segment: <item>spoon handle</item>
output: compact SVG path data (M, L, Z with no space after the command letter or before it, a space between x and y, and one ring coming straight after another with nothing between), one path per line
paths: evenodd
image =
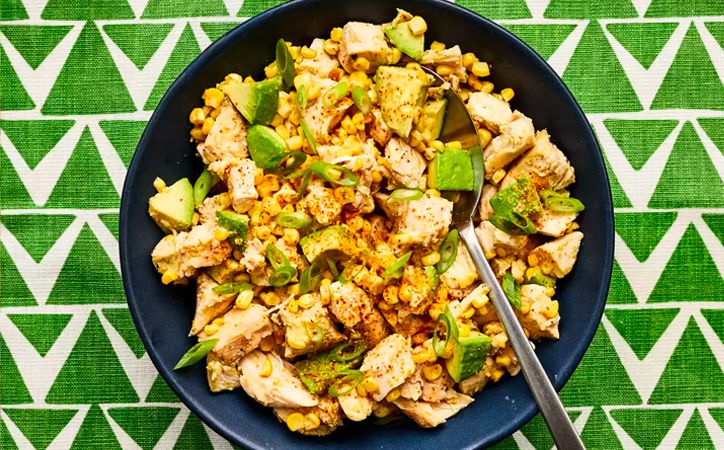
M543 368L521 326L512 308L485 257L471 222L458 229L483 280L491 289L493 303L515 353L531 392L547 424L557 448L563 450L585 449L583 444Z

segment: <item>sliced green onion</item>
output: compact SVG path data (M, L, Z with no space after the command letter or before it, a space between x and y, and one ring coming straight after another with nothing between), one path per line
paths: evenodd
M276 44L276 64L279 72L283 80L287 86L293 86L294 82L295 72L294 59L288 47L283 39L279 39Z
M448 305L446 305L445 310L439 317L433 334L432 346L435 353L438 357L442 357L446 356L447 350L450 343L456 344L459 339L459 329L455 319ZM441 332L444 333L444 337L441 337Z
M324 265L324 258L318 257L300 274L300 293L304 294L313 291L319 286Z
M390 198L395 200L406 201L410 201L417 200L423 197L424 193L418 189L411 189L401 188L395 190L390 194Z
M340 273L337 267L335 262L331 259L327 259L327 264L330 271L335 280L339 280L340 276Z
M317 144L314 135L310 129L308 125L304 119L300 120L300 125L303 134L311 149L313 154L318 154L317 149Z
M360 86L356 85L352 89L351 93L352 99L354 103L357 107L363 114L367 114L371 111L372 105L371 100L367 92Z
M338 371L335 375L335 381L329 386L328 394L332 397L338 397L348 393L355 389L357 385L361 383L364 378L363 374L360 370L346 368Z
M296 276L297 272L296 268L288 264L281 266L277 268L273 274L269 277L268 281L271 286L275 287L279 287L283 286L287 284Z
M297 199L301 199L302 198L306 195L307 188L311 179L311 172L310 170L306 170L303 175L302 181L301 181L297 197Z
M394 427L402 424L407 421L407 416L401 413L397 412L398 413L393 413L381 418L375 418L371 423L374 425L383 427L388 428Z
M301 85L297 91L296 100L297 105L302 111L306 109L307 103L307 92L306 87L305 85Z
M276 159L278 160L274 162L275 166L273 170L282 174L283 175L289 174L293 172L305 162L307 158L307 154L303 152L296 151L294 152L288 152L281 155ZM291 162L287 163L289 162L291 158Z
M336 84L327 90L324 94L322 98L322 103L325 108L331 108L349 93L349 88L347 82L343 81Z
M534 223L526 216L514 211L510 210L503 214L496 213L489 218L490 223L509 234L514 235L527 235L534 234L538 231Z
M310 164L310 169L314 174L328 182L338 185L351 187L359 185L359 177L353 172L345 167L322 161L317 161Z
M544 190L539 193L544 202L545 207L553 211L560 212L579 212L585 210L584 204L579 200L575 198L562 195L550 190Z
M341 363L347 363L358 359L364 352L366 348L364 342L359 340L353 342L349 341L341 344L334 348L330 353L330 357L333 361Z
M502 287L505 294L511 305L517 309L520 309L521 304L520 287L519 283L516 281L510 272L506 272L503 277Z
M195 182L193 188L194 204L197 206L203 202L211 188L218 183L219 179L216 175L207 170L204 170Z
M242 282L232 282L230 283L226 283L216 286L211 290L215 293L224 295L235 294L243 291L252 289L252 285L250 283Z
M200 341L189 349L180 359L173 369L176 370L192 365L199 361L213 349L218 341L218 339L209 339L211 340Z
M268 244L266 248L266 257L271 265L275 270L281 267L289 264L288 260L282 251L272 244Z
M275 220L283 227L292 228L306 228L312 224L312 218L306 214L302 212L288 212L284 211L275 216Z
M388 277L396 275L399 276L402 269L409 260L413 252L410 251L405 254L399 258L393 263L384 270L384 275Z
M452 265L457 257L459 238L458 230L454 229L449 232L443 240L439 248L440 260L436 265L437 272L441 275L447 271Z

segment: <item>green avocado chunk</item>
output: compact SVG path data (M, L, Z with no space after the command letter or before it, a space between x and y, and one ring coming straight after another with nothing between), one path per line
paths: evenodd
M447 104L447 99L443 98L442 99L430 101L425 104L422 109L422 114L417 127L421 132L423 140L429 142L438 139L441 133L444 122Z
M446 361L446 367L450 375L456 382L460 382L480 371L484 364L487 355L491 345L491 338L484 334L476 331L471 331L469 335L465 337L460 337L454 348L453 356Z
M334 225L315 232L303 237L300 241L300 245L305 256L309 261L314 261L320 254L327 254L335 259L342 256L351 256L356 254L356 241L351 231L345 225Z
M247 136L247 143L250 155L256 166L265 170L274 169L286 152L286 143L272 128L262 125L253 125L248 129Z
M396 46L402 53L416 60L420 60L422 58L424 51L424 34L417 36L414 35L410 29L408 22L403 22L386 24L383 28L384 32L392 44Z
M526 177L521 179L501 190L491 198L490 203L495 212L503 212L511 210L523 215L528 216L542 212L542 206L539 195L534 185L529 178Z
M556 284L556 279L550 276L543 274L539 267L531 267L526 273L525 284L535 284L543 286L549 288L555 288Z
M428 170L428 185L432 188L445 191L450 190L473 191L475 178L473 168L471 156L467 151L455 149L446 149L441 152L429 163Z
M278 106L278 101L280 86L280 80L277 78L274 79L251 83L245 83L236 81L223 83L220 88L231 100L238 111L245 117L247 121L253 124L270 124L276 113Z
M192 221L194 210L194 195L193 188L190 182L187 178L182 178L172 185L165 188L160 192L149 199L149 213L152 218L160 228L167 232L172 230L181 231L188 229L192 225Z
M414 120L425 101L427 94L427 87L432 84L432 77L420 70L417 70L391 66L379 66L374 78L383 119L387 125L401 137L407 138L411 132Z
M223 211L217 211L216 215L219 225L233 233L234 235L230 238L235 245L242 245L246 242L248 229L249 217L244 214L240 214L233 211L225 210Z

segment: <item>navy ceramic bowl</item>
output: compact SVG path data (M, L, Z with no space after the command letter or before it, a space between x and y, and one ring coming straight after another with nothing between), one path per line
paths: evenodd
M425 39L461 45L464 51L472 51L493 66L493 83L514 88L517 94L512 105L532 118L537 129L547 128L554 142L565 152L576 170L577 180L572 192L588 207L579 220L585 235L578 263L559 288L561 340L537 344L537 353L556 389L561 389L576 367L591 342L601 318L609 286L613 254L613 220L610 190L602 156L585 116L558 76L534 51L499 26L454 4L433 0L367 0L363 1L299 0L282 5L241 24L205 50L174 82L149 121L130 166L123 190L120 218L120 248L122 272L129 307L140 335L155 366L182 401L216 432L240 446L257 449L322 448L374 448L461 449L485 447L511 434L533 417L537 409L522 376L507 378L475 395L475 403L438 428L430 430L407 424L389 429L365 423L349 423L327 438L311 438L292 433L277 421L270 409L260 406L241 391L213 394L208 391L203 363L176 373L171 370L179 358L195 341L187 336L195 307L193 288L163 286L151 262L150 252L163 235L147 214L148 199L154 194L153 179L158 176L170 182L185 176L194 179L203 168L188 137L188 112L200 103L200 93L232 72L260 76L264 66L274 59L274 45L279 36L296 43L307 43L352 19L380 23L395 17L395 8L400 7L426 18L429 28Z

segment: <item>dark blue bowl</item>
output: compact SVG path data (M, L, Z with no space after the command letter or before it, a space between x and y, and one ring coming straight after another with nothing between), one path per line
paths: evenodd
M199 104L203 89L220 81L229 71L260 76L264 66L274 59L274 42L280 37L299 43L310 42L314 37L327 36L331 29L352 19L380 23L393 18L396 6L424 16L430 28L425 38L460 45L466 51L472 51L494 66L492 81L498 86L515 88L514 106L532 118L537 129L547 128L556 144L563 149L576 170L578 180L572 192L588 207L579 220L585 236L576 268L559 287L561 340L538 343L537 353L556 389L561 389L578 364L597 330L607 297L613 258L613 219L610 189L602 156L586 118L563 82L537 53L501 27L469 11L448 2L432 0L368 0L362 1L295 0L248 20L209 47L181 74L160 102L143 135L129 169L123 191L120 218L120 250L123 279L129 307L141 337L154 364L179 398L211 428L236 444L255 449L324 448L376 448L461 449L485 447L511 434L533 417L537 409L522 376L506 379L477 393L475 403L438 428L429 431L410 424L389 428L350 423L327 438L310 438L291 433L270 412L239 391L220 394L209 393L202 363L177 373L171 370L179 358L195 341L187 337L195 302L192 288L164 286L151 263L150 252L163 234L147 215L147 201L155 193L152 183L157 175L170 182L182 177L196 178L202 167L188 139L188 113Z

